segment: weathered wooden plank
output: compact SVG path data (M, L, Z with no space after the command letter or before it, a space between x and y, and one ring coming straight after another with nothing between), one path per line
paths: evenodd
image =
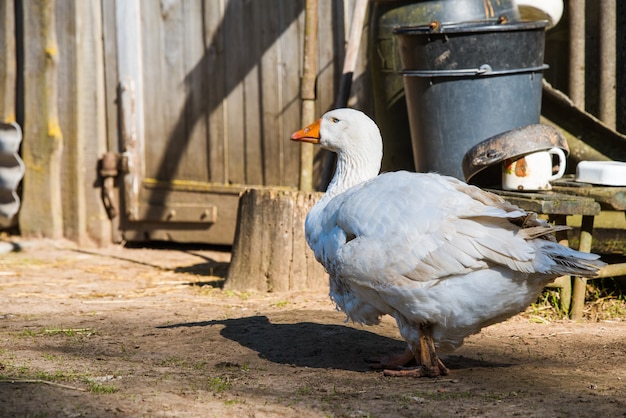
M499 190L488 190L499 195L511 203L527 210L542 214L555 215L574 215L595 216L600 214L600 205L591 198L554 193L528 193L514 192Z
M193 151L202 157L201 150L193 150L191 146L191 122L188 118L194 110L191 93L188 89L188 71L184 54L186 49L184 45L187 40L187 34L189 29L184 21L183 6L185 2L160 2L160 22L161 28L157 35L161 37L162 47L161 53L158 58L160 63L160 85L167 96L162 117L166 128L156 140L156 153L161 155L157 158L158 164L156 178L161 180L188 179L194 168L189 165L195 165L195 159L192 155Z
M262 122L263 108L260 104L262 92L261 74L264 70L261 65L261 58L264 48L259 35L263 28L263 14L268 8L265 2L247 2L243 9L242 22L246 29L245 33L246 41L244 45L238 45L237 48L245 48L246 58L239 64L244 66L242 83L244 91L244 97L242 121L244 125L245 145L245 163L244 167L245 175L245 183L251 185L263 185L262 145L263 139Z
M165 61L166 47L165 43L164 14L166 20L173 12L169 9L163 12L161 2L141 1L142 24L141 29L143 66L141 75L145 84L144 101L146 119L145 134L150 140L142 157L145 161L145 177L161 180L172 179L171 164L164 160L167 150L167 139L176 129L175 122L172 118L170 102L178 102L180 93L172 79L176 79L180 82L179 74L168 74ZM179 117L179 112L174 115ZM175 155L170 158L175 159Z
M346 39L344 16L344 5L340 2L333 2L319 1L320 26L318 33L319 38L318 47L318 73L316 97L316 114L319 116L334 107L336 89L336 83L340 78ZM318 190L324 190L331 177L334 166L334 154L316 147L315 151L314 164L315 179L314 184Z
M78 113L77 146L82 147L84 151L83 158L78 163L78 170L83 169L82 192L85 196L84 205L79 215L84 218L85 236L81 236L79 242L83 243L90 240L99 245L104 245L111 242L112 236L111 228L104 208L102 204L100 190L94 186L99 180L97 171L98 161L102 154L107 151L106 142L106 97L104 79L102 8L102 0L90 0L76 3L76 14L78 33L78 58L76 63L77 81L77 103ZM93 71L84 71L90 67Z
M117 57L116 24L115 22L116 16L115 6L116 2L112 1L104 1L102 4L102 15L103 47L104 61L103 68L106 98L106 107L107 111L106 118L107 144L107 150L114 152L119 151L119 141L118 116L116 111L117 107L117 93L119 81L117 74Z
M167 104L165 103L169 98L162 83L163 73L161 61L164 47L162 38L161 15L159 6L153 2L141 1L142 22L141 26L142 48L142 63L145 68L141 75L145 88L144 96L146 121L145 132L146 137L151 139L151 144L146 146L144 156L147 176L151 178L157 178L158 167L163 149L159 149L155 142L161 142L156 135L163 137L169 133L165 118ZM118 39L118 48L122 47L120 43Z
M24 179L23 205L20 214L20 226L22 234L26 236L43 236L53 238L61 238L63 234L62 201L61 190L61 169L63 145L63 138L59 124L57 103L58 91L58 68L59 52L55 28L55 2L50 0L33 0L23 4L24 9L24 104L27 120L24 125L24 140L22 150L23 158L26 165L26 173Z
M226 47L224 59L225 75L224 79L226 88L225 93L226 127L225 131L227 150L226 154L228 171L227 172L227 179L229 183L240 184L245 184L245 119L242 113L245 101L243 81L245 73L249 70L248 66L250 62L247 56L247 52L245 47L247 39L245 35L247 27L241 24L240 19L244 12L245 2L235 0L228 2L223 22L223 27Z
M48 135L49 142L28 151L34 137L25 126L25 151L41 156L48 150L51 156L63 149L62 164L56 168L63 180L47 174L39 179L47 185L36 189L35 197L39 202L59 188L63 235L80 241L84 237L108 236L108 220L103 219L97 179L96 160L106 150L121 151L130 144L142 158L135 161L133 179L138 180L142 174L182 181L296 186L299 147L289 141L289 134L301 127L299 97L304 2L224 0L212 1L92 0L77 2L56 2L55 28L62 39L58 48L42 48L52 63L57 65L58 94L36 86L31 80L38 78L44 87L48 76L41 77L34 63L41 51L32 50L30 35L39 24L32 24L44 1L24 2L24 17L31 20L30 32L25 32L25 51L26 119L31 128L41 121L46 127L37 134ZM337 11L341 3L320 2L325 69L318 83L318 115L334 102L334 88L344 44L343 29L335 30L343 14ZM0 49L13 40L14 1L0 2L3 25L0 31ZM0 117L15 118L5 110L14 104L14 81L2 74L0 81L2 91ZM53 102L64 107L57 109L57 121L34 117L31 107ZM136 181L126 186L145 203L163 197L153 191L145 192L143 183ZM47 216L23 217L22 226L27 234L33 219L44 220L49 227L51 210L39 211ZM117 95L121 77L134 82L134 95ZM136 129L129 136L119 137L120 128L129 128ZM122 114L136 118L131 125L118 117ZM168 236L174 236L170 229L156 229ZM6 63L10 54L1 53L0 60ZM118 217L111 222L114 229L120 226ZM145 150L143 138L149 138L150 147ZM25 192L25 206L31 197ZM37 177L29 172L29 182ZM218 222L224 214L220 208ZM8 67L0 64L0 72ZM55 182L63 187L49 186ZM124 228L136 228L125 223Z
M268 8L259 11L266 24L259 28L258 37L259 41L258 46L260 57L260 80L262 92L260 105L263 110L263 118L262 131L263 141L261 150L263 159L263 176L265 185L281 185L280 176L282 161L279 144L281 135L278 110L281 106L281 82L280 57L282 53L278 39L281 35L281 14Z
M8 123L15 122L16 118L15 99L16 101L16 55L14 5L14 1L0 1L0 22L2 22L0 29L0 93L0 121Z
M280 184L292 187L298 187L300 164L300 145L290 141L290 134L303 126L301 117L300 94L300 78L302 74L304 32L304 10L301 3L295 2L289 2L286 6L284 22L283 24L286 28L279 41L280 57L278 64L281 87L281 102L278 108L280 123L279 139L282 143L282 153L283 165L281 173Z
M77 55L77 21L75 17L75 4L71 2L55 2L55 12L58 22L64 22L56 27L59 49L58 72L58 101L65 104L59 110L59 123L62 129L64 141L63 162L61 169L62 180L60 184L64 198L62 199L63 235L71 240L78 241L85 230L84 217L80 216L84 212L85 196L81 187L84 182L83 171L79 170L84 154L83 149L78 142L78 104L76 99L78 95L76 81L78 75L76 71Z
M626 187L619 187L591 185L583 185L579 184L569 186L568 183L564 183L553 186L554 192L591 198L598 202L603 208L611 210L623 211L626 210Z
M145 167L145 124L144 109L143 48L141 43L142 23L142 7L139 0L117 0L115 9L116 15L116 36L118 40L117 57L117 68L120 84L118 90L118 110L122 147L127 157L129 170L124 176L124 203L125 215L130 220L137 220L141 182Z
M317 102L316 111L320 116L331 108L335 102L336 83L339 79L345 52L345 43L347 38L344 19L343 6L340 2L335 2L319 1L319 15L327 17L319 19L319 47L318 65L319 71L317 83Z
M187 125L188 142L183 157L183 163L179 170L180 175L186 180L205 181L209 179L207 159L208 155L207 145L209 104L206 92L207 79L206 75L204 29L202 17L204 3L200 1L187 1L182 3L182 9L183 49L184 68L185 76L184 83L186 96L183 111L183 116Z
M57 21L63 23L56 26L59 40L59 102L64 104L59 110L59 120L64 136L65 145L63 155L62 173L63 215L64 236L82 245L92 242L99 244L110 242L111 236L110 227L101 203L99 190L92 186L98 182L97 173L98 158L106 151L105 113L102 38L101 0L88 0L79 2L56 2ZM90 67L91 71L84 70Z
M207 81L206 88L202 93L208 98L208 161L209 181L216 183L226 183L227 173L227 167L225 119L225 111L224 100L225 96L224 73L225 69L223 63L225 46L222 22L225 14L224 0L206 3L203 18L206 27L204 35L206 48L204 63L205 76Z

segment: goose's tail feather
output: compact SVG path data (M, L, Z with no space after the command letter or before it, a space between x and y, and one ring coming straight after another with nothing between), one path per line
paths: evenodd
M598 275L598 270L607 265L600 260L600 256L592 253L585 253L571 249L560 244L548 241L542 241L541 250L542 254L550 260L546 274L567 275L572 275L590 278Z

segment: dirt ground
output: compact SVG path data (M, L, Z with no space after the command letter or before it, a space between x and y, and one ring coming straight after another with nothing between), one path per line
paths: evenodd
M626 321L618 319L607 321L551 321L527 314L488 328L466 340L466 344L447 358L450 375L440 379L391 378L370 370L364 358L405 349L393 321L388 318L378 327L362 327L345 322L323 291L273 294L238 293L220 290L230 257L229 252L194 248L121 248L81 250L66 242L39 240L18 243L21 251L0 255L0 416L41 417L136 417L140 416L213 417L441 417L449 416L472 417L626 417Z

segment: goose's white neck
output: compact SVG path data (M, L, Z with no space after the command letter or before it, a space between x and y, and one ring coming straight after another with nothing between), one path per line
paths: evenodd
M343 151L338 153L335 174L328 187L325 195L330 198L339 194L354 186L377 176L380 170L380 155L371 156L361 153L351 153Z

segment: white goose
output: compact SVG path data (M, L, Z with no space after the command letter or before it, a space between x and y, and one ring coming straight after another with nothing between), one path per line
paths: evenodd
M593 276L603 264L597 255L578 252L556 243L551 233L558 229L493 194L466 184L454 178L431 173L392 172L379 175L382 153L382 140L376 124L362 112L351 109L336 109L325 114L321 119L292 135L292 140L315 143L338 154L336 172L325 194L307 215L305 226L307 243L330 276L330 296L350 320L363 324L378 324L381 316L387 314L393 316L408 347L404 355L383 357L377 366L388 375L421 377L445 375L449 372L438 356L436 350L448 351L459 347L465 338L484 327L504 320L522 311L537 298L544 286L560 275ZM415 358L418 367L403 367Z

